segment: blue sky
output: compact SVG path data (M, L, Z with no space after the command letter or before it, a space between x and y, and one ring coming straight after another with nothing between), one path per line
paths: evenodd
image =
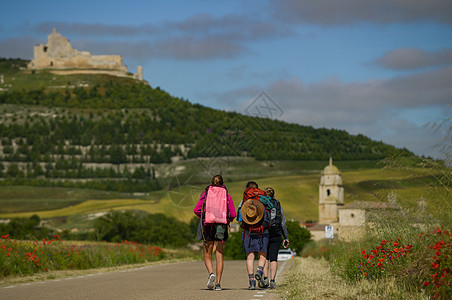
M405 147L419 155L440 157L434 146L446 139L450 139L450 132L443 127L436 131L429 124L451 118L452 106L452 0L346 0L340 1L284 0L214 1L210 0L176 1L25 1L17 0L2 3L0 14L0 57L32 58L34 45L47 43L47 38L54 26L60 34L68 38L74 48L96 54L121 54L130 72L135 72L137 64L143 66L145 79L154 87L159 86L173 95L214 108L242 112L264 90L283 111L275 118L308 126L342 129L352 134L363 134L373 139L400 147Z

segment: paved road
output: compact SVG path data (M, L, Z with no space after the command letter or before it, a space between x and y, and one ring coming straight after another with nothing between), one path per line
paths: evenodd
M214 291L206 289L207 275L203 262L186 262L155 265L129 270L95 274L33 283L0 288L0 299L57 299L61 300L72 299L198 299L206 299L210 298L219 299L281 299L278 295L269 290L262 290L258 289L253 291L248 290L248 280L244 261L226 261L222 281L222 291ZM281 279L282 275L289 267L290 261L280 263L280 272L276 280Z

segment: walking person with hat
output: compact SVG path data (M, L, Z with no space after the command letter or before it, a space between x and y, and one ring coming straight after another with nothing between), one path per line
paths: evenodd
M241 226L243 229L242 239L246 255L246 264L249 281L249 289L255 290L256 286L256 279L259 283L263 278L263 270L266 260L266 254L268 246L269 236L268 228L270 219L269 211L266 208L261 199L266 196L265 192L259 189L257 183L253 181L247 182L247 184L241 204L239 204L239 210L242 221ZM254 274L254 265L255 253L258 253L258 266L256 271Z
M273 288L277 288L275 280L277 272L278 264L277 258L279 249L282 242L285 249L289 246L289 241L287 229L285 222L285 216L281 204L278 200L274 198L275 192L272 187L268 187L264 190L271 199L273 206L270 213L271 217L269 232L269 239L266 264L265 263L264 270L263 279L260 283L259 287L263 288L268 287ZM271 272L270 277L270 283L268 280L268 271L269 267ZM283 242L282 236L285 238Z
M206 268L209 274L207 285L207 289L213 289L217 291L221 290L220 284L224 266L223 259L223 255L226 241L228 238L228 233L229 223L233 221L236 216L234 204L231 197L223 183L223 179L221 175L216 175L212 178L211 185L207 186L205 190L201 195L199 200L193 212L201 218L200 225L198 229L198 241L203 240L204 252L204 260ZM216 252L216 276L213 272L212 256L215 248Z

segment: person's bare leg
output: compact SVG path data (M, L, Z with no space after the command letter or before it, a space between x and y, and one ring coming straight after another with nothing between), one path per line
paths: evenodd
M266 262L266 253L261 251L261 252L258 253L259 257L258 264L258 266L260 266L264 267Z
M223 258L225 243L224 241L217 241L215 242L216 246L216 282L217 284L220 283L222 275L224 265Z
M270 264L269 260L266 260L265 265L264 263L263 275L264 277L268 277L269 270Z
M213 241L204 241L204 259L205 265L209 274L213 273L212 256L213 251L214 243Z
M254 252L251 252L246 254L247 261L246 262L248 274L254 274Z
M278 266L278 262L277 261L273 261L270 263L271 275L271 279L274 280L275 280L276 275Z

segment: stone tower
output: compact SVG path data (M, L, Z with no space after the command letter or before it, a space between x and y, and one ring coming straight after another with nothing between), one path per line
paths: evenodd
M342 179L341 174L338 168L334 166L332 161L332 157L330 157L329 164L330 165L326 166L321 174L321 178L319 188L319 224L329 224L333 223L338 222L338 207L344 205L344 191Z

